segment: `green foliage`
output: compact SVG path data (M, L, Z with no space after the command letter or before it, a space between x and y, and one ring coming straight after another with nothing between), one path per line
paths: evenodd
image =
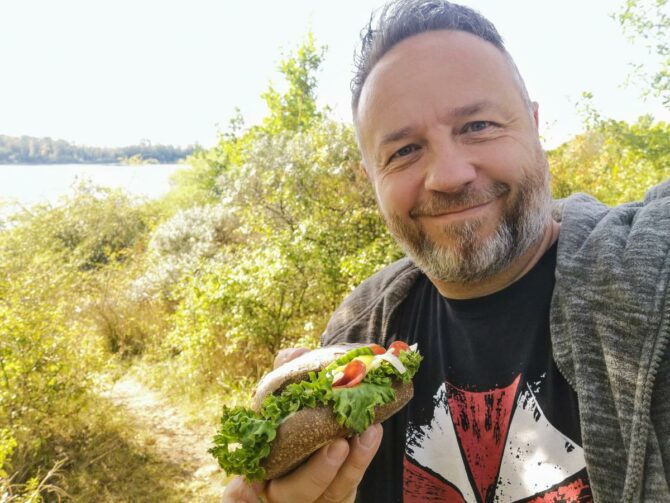
M64 200L56 207L38 206L12 217L7 227L0 232L0 431L5 432L0 440L4 471L13 477L11 489L17 502L26 494L46 494L51 486L39 475L71 452L75 439L82 437L83 415L91 401L93 377L101 365L101 351L105 348L95 308L106 302L111 271L130 264L130 254L143 248L142 242L152 219L122 193L82 186L75 195Z
M56 501L62 501L61 497L68 494L59 487L51 483L52 479L56 478L63 462L61 461L56 463L52 469L42 478L32 477L25 483L14 483L4 478L0 472L0 495L3 503L41 503L45 501L45 496L49 495L53 496Z
M0 478L7 478L8 476L6 472L3 468L8 458L10 457L17 445L15 440L8 429L2 429L0 432Z
M205 263L180 294L181 300L174 316L175 328L168 340L171 352L179 354L179 368L208 382L227 381L243 377L256 377L267 368L277 350L288 345L315 345L332 311L353 286L399 254L378 216L370 190L358 167L358 158L352 130L328 120L317 120L306 130L268 135L257 134L245 153L246 163L228 170L220 180L222 195L238 219L241 244L229 245L217 259ZM370 258L361 264L361 257Z
M262 128L269 134L284 133L288 131L298 131L307 127L313 120L322 117L317 108L315 92L317 81L316 73L322 63L325 49L316 47L313 35L309 33L307 38L297 50L294 56L290 56L282 60L279 65L279 69L286 79L289 88L283 95L271 86L262 96L268 106L269 114L264 120Z
M237 241L236 230L239 224L236 218L225 204L204 206L195 206L178 212L158 226L151 235L145 260L145 270L140 278L133 281L132 296L135 300L152 300L171 301L179 283L187 276L198 270L202 263L221 253L223 246Z
M642 78L649 87L651 93L661 98L665 107L670 109L670 2L666 0L626 0L623 7L616 17L624 30L633 40L642 39L645 43L650 53L656 57L656 69L650 72L641 65L636 65L635 74L642 75Z
M18 250L25 249L54 255L67 266L83 271L97 269L110 263L123 261L139 238L145 234L151 219L121 191L94 187L83 183L77 189L75 194L56 207L42 206L12 216L10 223L15 229L6 236ZM32 254L28 254L23 258L30 260ZM14 259L22 259L15 255Z
M554 197L561 198L576 192L585 192L610 205L641 199L650 187L667 179L670 175L670 125L663 122L654 123L651 117L643 116L634 124L612 120L600 120L592 125L587 131L548 153L552 175L552 185Z

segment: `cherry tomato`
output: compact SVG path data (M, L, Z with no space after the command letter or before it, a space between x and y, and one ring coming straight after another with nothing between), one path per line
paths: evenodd
M369 344L370 349L372 350L375 355L383 354L387 351L381 346L373 343L374 344Z
M342 377L332 384L333 387L341 387L350 388L361 382L365 376L366 372L366 366L362 361L356 360L352 360L344 368Z
M409 349L409 345L403 341L394 341L388 348L392 351L392 355L399 356L400 352L403 351L408 351Z

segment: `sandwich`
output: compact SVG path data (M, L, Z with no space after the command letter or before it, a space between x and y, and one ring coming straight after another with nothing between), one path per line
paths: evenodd
M401 409L413 396L412 380L422 359L415 345L411 347L401 341L394 341L387 350L376 344L327 346L309 352L266 374L257 385L250 408L224 406L220 428L214 439L214 447L209 451L228 474L241 474L251 481L277 478L297 467L319 448L339 438L346 438L362 432L371 425L383 421Z

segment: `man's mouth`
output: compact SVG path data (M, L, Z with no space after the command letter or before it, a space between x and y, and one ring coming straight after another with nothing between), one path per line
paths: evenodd
M509 192L509 187L505 184L497 183L490 187L479 191L462 192L458 194L453 194L439 193L435 194L427 201L410 211L409 217L413 218L429 217L427 218L448 217L456 218L463 217L478 213L481 210L486 208Z
M423 216L434 217L438 217L452 215L464 215L470 212L473 212L488 205L494 201L490 200L485 202L465 207L456 208L434 212Z

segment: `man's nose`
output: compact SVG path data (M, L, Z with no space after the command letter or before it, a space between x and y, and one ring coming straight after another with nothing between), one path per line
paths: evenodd
M425 187L427 190L440 192L458 192L465 186L475 180L477 175L477 171L473 162L467 155L463 148L454 142L450 140L434 144L432 149L431 156L425 179Z

